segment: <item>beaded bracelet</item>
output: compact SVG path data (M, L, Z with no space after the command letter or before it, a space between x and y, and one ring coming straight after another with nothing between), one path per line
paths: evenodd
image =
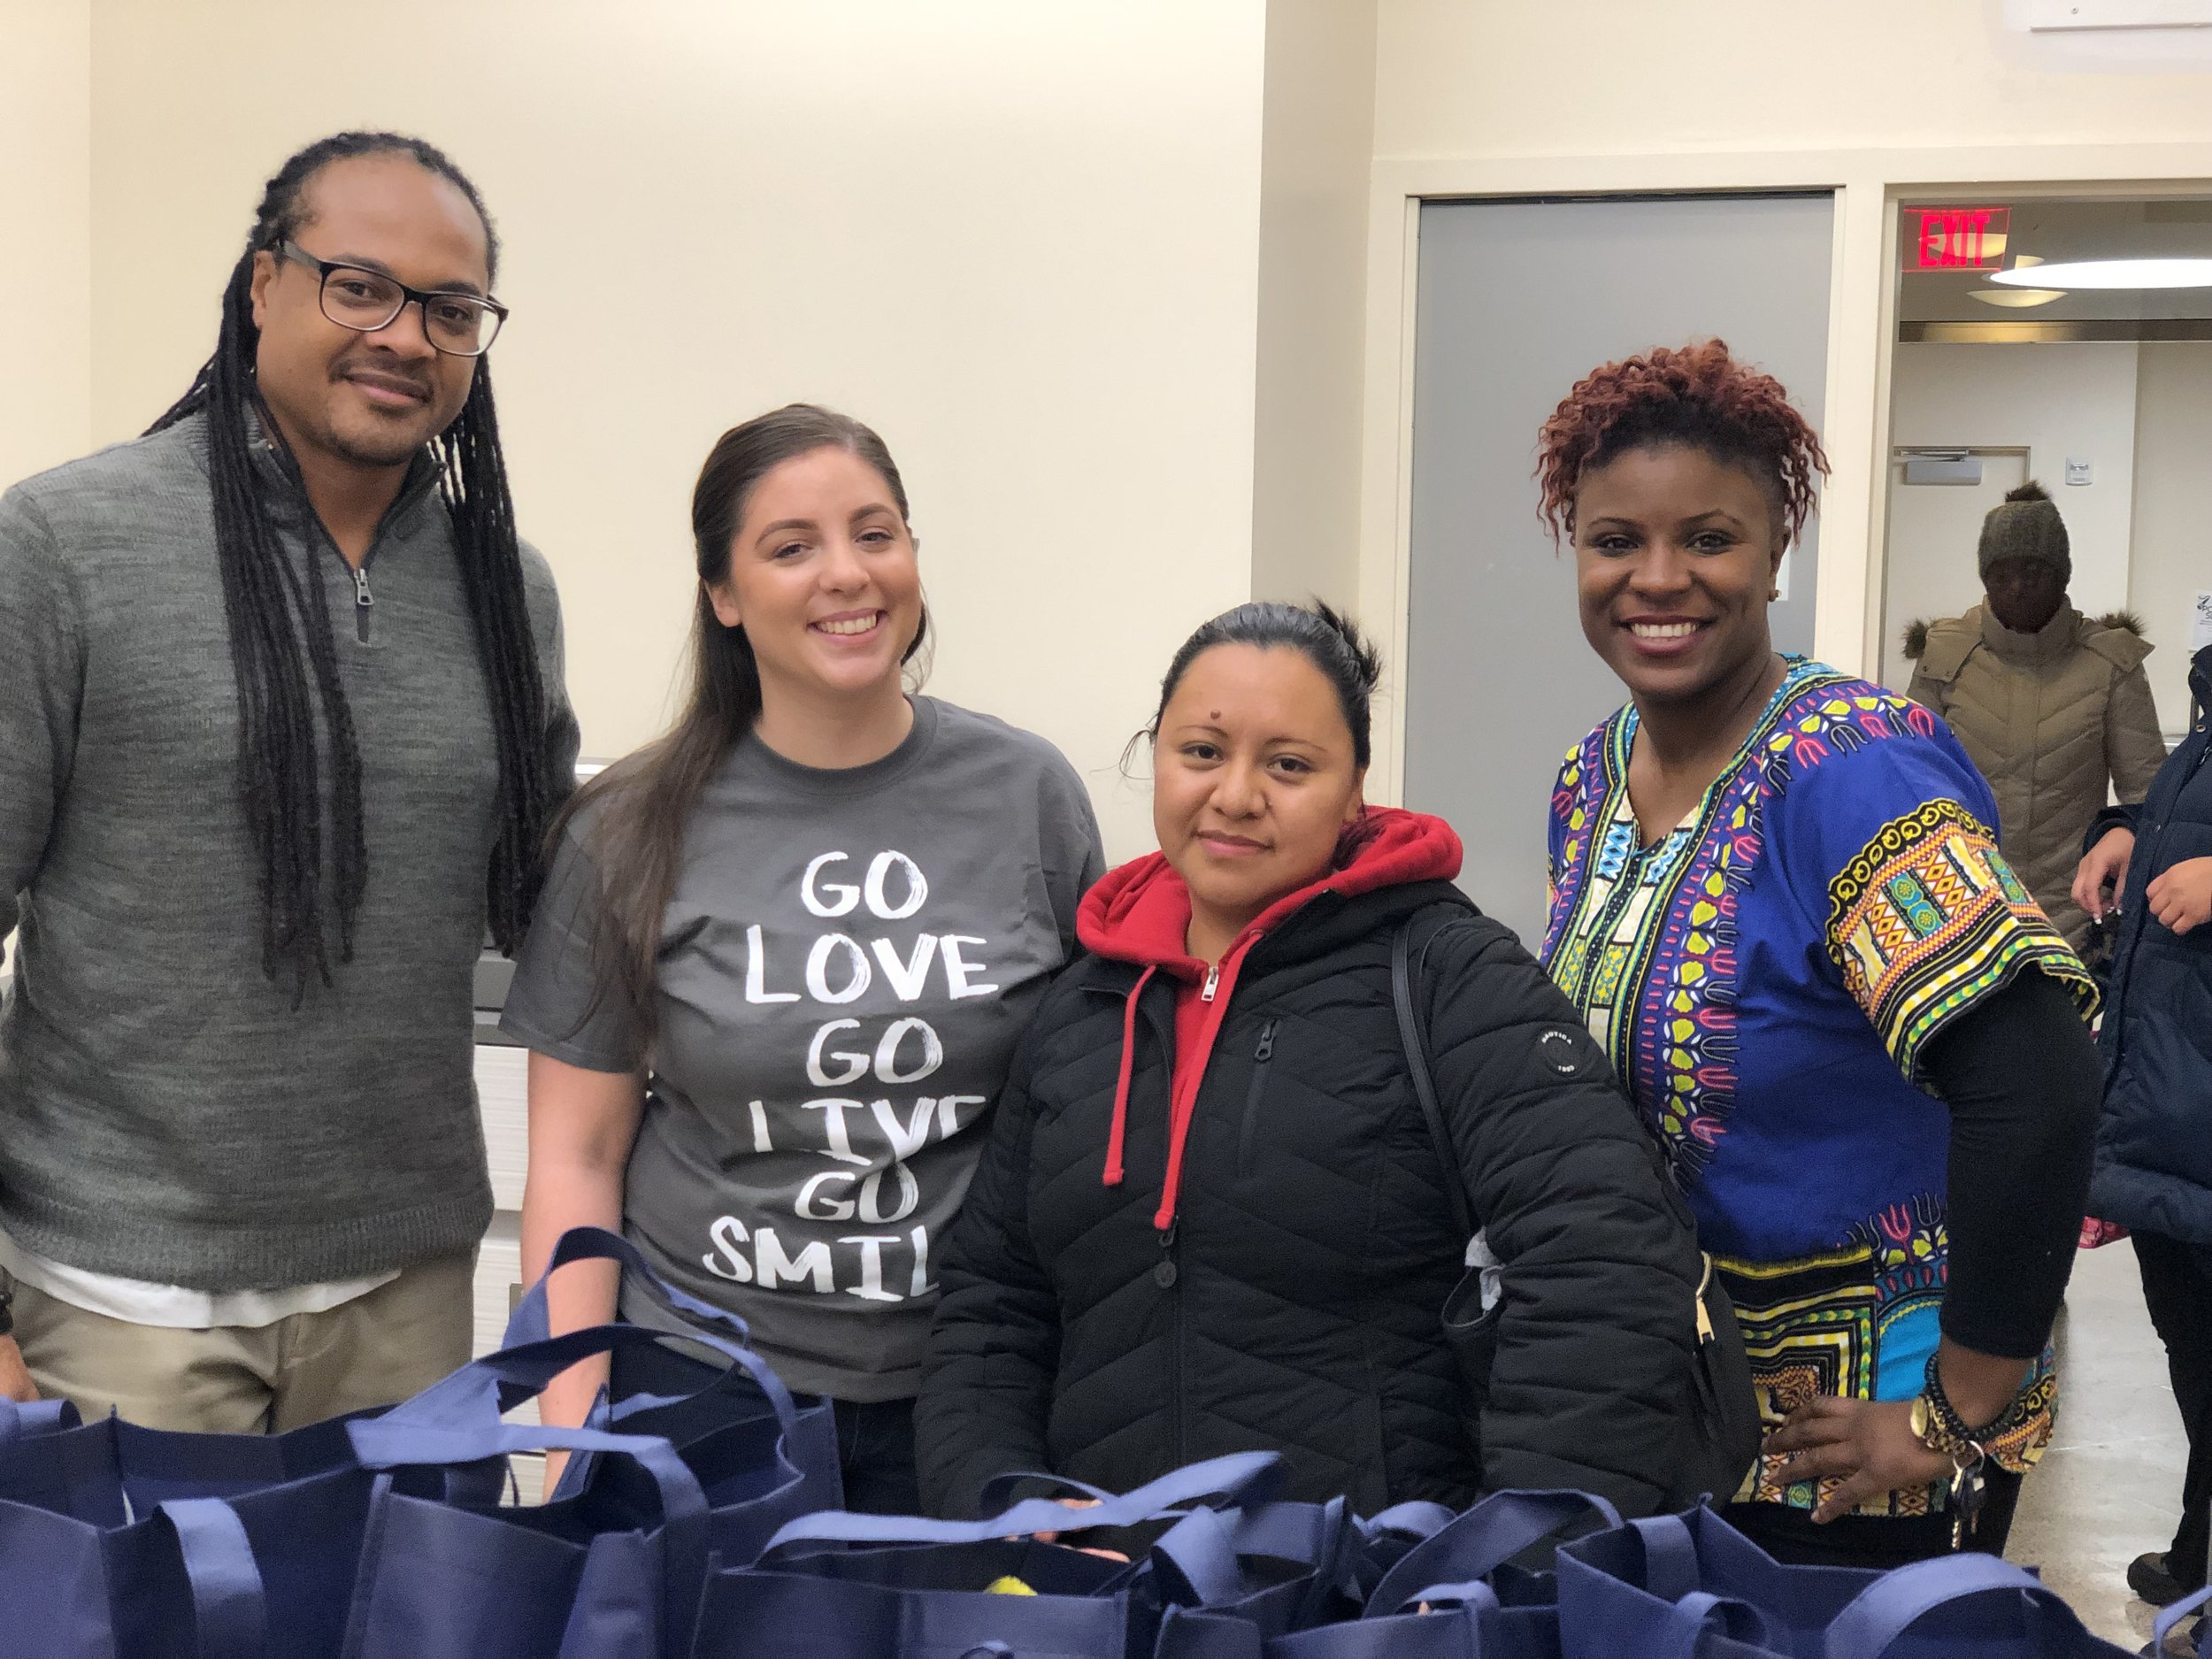
M1915 1403L1914 1432L1930 1449L1955 1458L1971 1454L1987 1457L2001 1467L2021 1473L2032 1464L2049 1432L2048 1409L2055 1393L2055 1376L2047 1371L2021 1391L1997 1418L1981 1429L1970 1429L1949 1400L1940 1379L1938 1356L1932 1355L1925 1369L1924 1393Z
M1981 1432L1970 1428L1949 1400L1941 1380L1938 1355L1932 1354L1926 1365L1921 1398L1926 1408L1916 1427L1924 1443L1932 1450L1953 1456L1976 1447L2001 1422L2003 1414ZM2015 1402L2008 1402L2005 1412L2009 1413Z

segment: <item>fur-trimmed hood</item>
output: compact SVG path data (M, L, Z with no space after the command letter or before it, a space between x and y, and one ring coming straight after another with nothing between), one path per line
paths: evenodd
M2147 628L2142 618L2131 611L2116 610L2086 620L2091 627L2118 630L2147 640ZM1918 661L1924 656L1932 624L1930 619L1916 618L1907 624L1901 637L1902 650L1909 660Z

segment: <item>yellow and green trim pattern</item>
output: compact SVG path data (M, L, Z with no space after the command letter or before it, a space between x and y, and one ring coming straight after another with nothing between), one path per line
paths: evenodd
M2003 859L1992 832L1955 800L1937 799L1886 824L1830 883L1825 948L1901 1072L1916 1079L1926 1042L1960 1013L2028 968L2039 968L2068 987L2085 1020L2096 1011L2099 993L2089 973Z

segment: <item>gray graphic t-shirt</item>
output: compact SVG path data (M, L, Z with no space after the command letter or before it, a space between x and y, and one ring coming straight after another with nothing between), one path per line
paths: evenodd
M627 1169L624 1230L670 1281L749 1320L755 1345L795 1389L866 1402L914 1394L935 1296L935 1254L964 1196L1013 1048L1050 976L1072 953L1078 900L1103 868L1099 831L1081 780L1053 745L991 718L917 696L912 732L894 753L867 766L831 772L799 765L749 739L710 780L687 828L682 868L665 914L657 988L659 1028L649 1057L618 995L597 996L590 955L596 886L587 812L559 849L510 992L501 1028L532 1049L588 1070L626 1071L650 1064L644 1113ZM667 1318L626 1294L624 1316L664 1325Z

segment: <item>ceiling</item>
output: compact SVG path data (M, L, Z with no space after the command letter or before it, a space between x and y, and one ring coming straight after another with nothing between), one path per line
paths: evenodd
M1976 291L2006 291L1991 281L1992 270L1920 272L1910 268L1920 226L1919 204L1901 209L1899 297L1901 339L1961 337L1958 331L1914 326L1929 324L2006 325L2002 333L1985 337L2098 338L2207 338L2208 329L2155 326L2159 323L2212 322L2212 288L2077 291L2033 308L2002 307L1975 297ZM2009 199L1993 194L1958 199L1958 206L2010 208L2010 219L2001 260L2008 268L2024 257L2044 263L2127 257L2212 257L2212 196L2156 199L2028 197ZM2103 325L2082 329L2055 329L2047 326L2070 322ZM2148 329L2124 326L2147 321Z

